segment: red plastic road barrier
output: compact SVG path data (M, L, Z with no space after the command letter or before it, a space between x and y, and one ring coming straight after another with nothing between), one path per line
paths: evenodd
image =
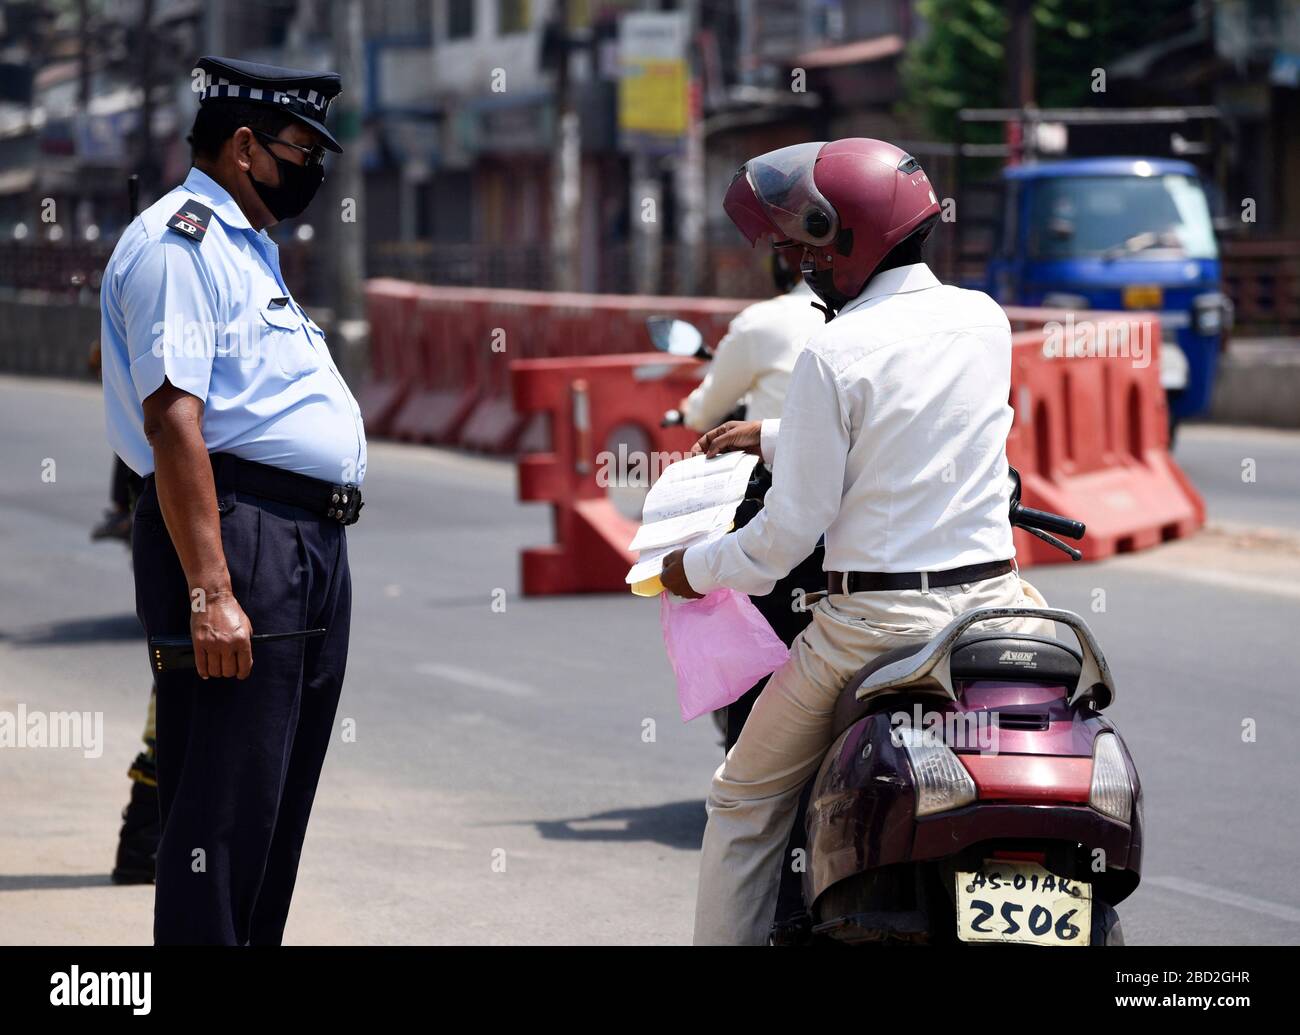
M551 451L521 456L518 469L519 500L552 503L556 545L524 550L522 557L523 593L530 595L599 591L624 588L625 577L636 556L626 549L639 524L635 518L619 511L613 496L623 494L632 513L640 513L639 497L660 468L689 449L697 436L687 429L658 427L663 412L674 407L690 387L695 360L649 354L516 361L510 365L515 405L522 414L546 414L551 430Z
M452 442L479 397L472 353L462 342L473 334L479 308L472 301L442 297L426 285L417 288L412 312L413 328L408 340L416 382L393 419L390 434L399 439L428 443Z
M369 431L414 441L455 444L486 452L507 453L521 447L534 449L545 445L546 426L543 417L518 412L511 401L509 367L512 360L633 353L649 347L644 318L651 315L675 315L695 323L710 343L716 344L733 316L750 303L746 300L641 296L618 296L417 285L391 280L373 280L366 285L371 324L372 377L361 393Z
M517 412L511 404L509 390L509 363L512 355L545 355L547 324L551 318L550 295L530 292L497 292L478 309L476 327L479 337L475 353L479 399L462 426L458 437L459 445L482 452L501 453L514 451L528 417Z
M1019 330L1013 336L1011 403L1017 413L1008 442L1008 458L1021 472L1025 505L1076 517L1089 527L1080 549L1091 560L1189 535L1204 523L1204 503L1168 454L1166 406L1159 379L1159 323L1151 314L1093 312L1075 316L1051 310L1011 309L1007 313ZM510 364L515 406L521 415L544 414L551 427L551 450L522 456L519 462L519 500L551 503L554 513L555 545L523 551L523 587L526 594L624 590L626 572L634 558L626 549L637 523L614 505L606 474L620 442L629 450L668 452L688 449L693 433L658 429L659 418L690 388L693 363L656 354L519 361ZM1063 560L1063 555L1025 532L1016 532L1017 556L1022 566Z
M1025 505L1067 515L1085 523L1088 531L1079 548L1090 561L1188 536L1204 525L1204 501L1168 452L1168 418L1165 393L1159 380L1161 329L1154 313L1078 312L1014 308L1006 310L1015 327L1027 328L1013 334L1012 404L1017 413L1007 445L1009 461L1021 472ZM1029 534L1017 530L1017 555L1022 565L1060 561L1064 555Z
M365 293L370 330L370 376L356 393L368 434L376 436L390 435L393 419L416 381L414 362L416 357L409 338L414 326L415 303L419 290L418 285L396 280L379 279L366 282Z
M544 422L524 411L511 394L509 368L521 358L590 356L638 352L649 344L645 321L651 315L676 315L697 325L710 343L718 342L733 316L749 303L737 300L500 291L487 303L484 315L490 340L505 340L506 351L495 354L479 349L482 397L460 433L459 443L469 448L498 453L514 451L526 435L533 446L544 441ZM655 425L662 414L654 414Z

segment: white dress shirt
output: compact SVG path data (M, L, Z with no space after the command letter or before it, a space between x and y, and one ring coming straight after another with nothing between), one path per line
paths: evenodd
M813 307L815 296L802 279L788 293L750 305L734 318L715 351L704 380L686 399L683 414L686 425L701 432L717 426L747 396L747 419L756 420L779 417L795 360L809 338L826 324L823 312Z
M882 572L938 571L1015 556L1008 512L1010 490L1005 445L1013 414L1010 404L1011 332L1004 311L988 295L941 284L923 263L881 272L808 342L795 364L780 421L764 423L765 460L774 456L773 481L763 508L746 526L715 541L689 547L683 561L691 587L702 594L725 585L753 595L764 594L810 552L824 532L826 570Z

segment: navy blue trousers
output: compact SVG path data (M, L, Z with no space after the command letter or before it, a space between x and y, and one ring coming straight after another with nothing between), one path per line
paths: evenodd
M157 673L157 761L162 830L157 859L154 934L156 944L279 944L282 939L313 799L334 724L348 650L351 591L344 526L310 511L223 488L219 471L217 484L222 540L235 596L257 633L326 627L324 638L256 644L250 677L200 679L195 672ZM138 615L148 635L189 635L190 604L187 583L160 512L154 481L151 477L134 513L133 550Z

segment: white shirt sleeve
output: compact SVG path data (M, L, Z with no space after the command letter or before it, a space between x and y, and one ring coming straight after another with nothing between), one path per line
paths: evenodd
M167 380L175 387L206 401L211 378L219 323L220 302L209 271L205 267L198 241L189 240L167 229L160 236L146 241L121 271L118 286L131 378L141 404Z
M773 468L773 485L766 495L764 508L743 528L718 540L689 547L683 559L686 575L693 589L702 594L725 586L753 595L764 595L812 551L818 540L839 513L850 438L850 420L831 367L815 351L804 350L795 363L780 423L780 455Z
M770 467L774 464L779 432L780 418L770 418L762 421L760 431L760 453L762 461Z
M685 425L702 432L717 426L741 401L750 390L762 368L763 358L756 354L750 323L743 312L730 323L728 331L716 348L704 380L686 399L683 414Z

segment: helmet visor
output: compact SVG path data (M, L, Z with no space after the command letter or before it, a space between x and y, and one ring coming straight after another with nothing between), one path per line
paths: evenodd
M746 177L765 213L780 232L780 236L805 245L824 246L833 240L838 229L835 210L814 184L814 168L817 157L826 142L808 142L779 149L760 156L747 163L745 169Z

